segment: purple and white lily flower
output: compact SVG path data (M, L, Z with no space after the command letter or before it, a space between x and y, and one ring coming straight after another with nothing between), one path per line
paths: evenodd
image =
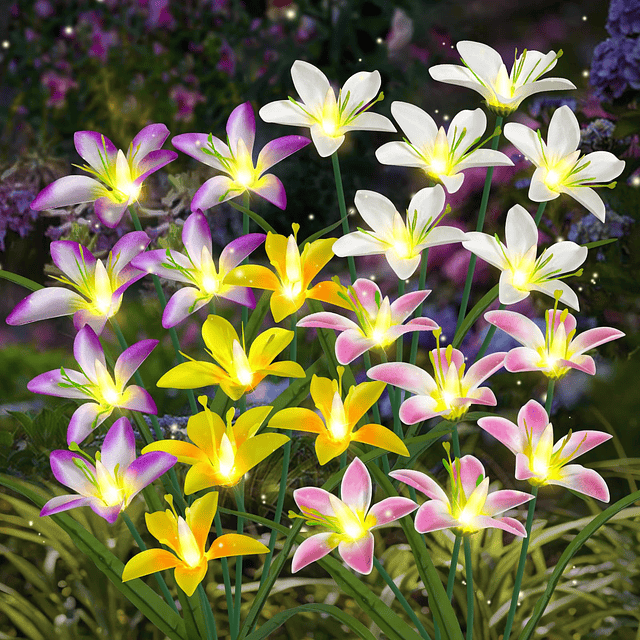
M134 433L129 421L125 416L115 422L106 434L102 450L96 454L96 459L89 461L76 453L64 450L53 450L50 456L51 470L58 481L76 492L76 494L58 496L51 499L43 506L39 516L48 516L77 507L88 506L97 514L111 524L115 522L121 512L125 510L137 494L148 485L174 466L177 461L177 457L164 452L150 452L136 458L136 453Z
M592 357L584 354L585 352L607 342L623 337L624 333L614 328L606 327L592 328L576 337L576 318L566 310L560 312L556 309L548 309L546 313L546 329L544 335L533 321L523 315L505 310L498 310L487 312L484 317L490 323L504 331L524 346L511 349L505 359L505 367L509 372L540 371L549 378L558 379L562 377L572 369L576 369L592 375L596 372L595 363Z
M402 324L425 299L432 292L428 290L406 293L391 304L388 297L382 298L379 288L372 280L358 279L343 297L355 312L358 323L338 314L327 312L313 313L300 320L297 325L301 327L312 327L333 329L341 333L336 340L335 349L338 362L343 365L348 364L365 352L374 347L384 348L395 342L397 338L411 331L433 331L440 327L432 320L425 317L412 319L404 325Z
M517 536L526 537L526 530L520 522L510 517L494 517L500 514L533 499L532 495L524 492L512 490L501 490L489 493L489 481L482 464L475 456L467 455L452 462L444 461L450 478L451 488L451 500L441 487L424 473L407 469L390 472L389 476L406 484L422 492L432 500L422 504L416 513L415 528L420 534L451 528L461 535L470 535L486 528L501 529Z
M309 525L318 525L327 528L328 532L315 534L305 540L295 551L292 562L292 572L295 573L309 564L324 557L337 547L344 562L356 572L367 575L372 572L374 549L374 537L371 531L377 528L388 525L414 511L418 505L412 500L402 497L389 497L370 507L372 492L371 478L366 467L359 458L355 458L344 473L341 485L341 499L323 489L314 487L305 487L294 491L294 499L302 512L302 516Z
M212 256L212 244L210 228L202 211L197 211L188 217L183 227L182 238L185 249L185 255L171 249L150 251L137 256L131 263L137 268L167 279L188 284L172 296L165 308L162 319L163 328L171 328L199 309L207 304L215 297L221 297L252 308L256 305L253 291L246 287L225 284L225 277L265 240L266 235L257 233L244 235L228 244L221 252L217 271Z
M67 440L68 444L81 442L98 426L107 419L116 408L156 415L158 411L153 400L146 390L136 385L126 386L130 378L159 342L151 339L140 341L127 348L118 358L115 364L113 377L107 370L103 349L97 335L90 326L86 326L78 332L74 341L74 356L82 371L69 370L62 368L44 373L32 379L27 386L30 392L59 397L91 401L82 405L74 412L67 430Z
M502 417L486 417L478 420L478 424L483 430L492 435L516 455L515 468L515 478L519 480L527 480L532 486L556 485L564 487L607 503L610 498L609 490L603 478L595 471L576 464L566 464L570 461L612 438L610 434L592 430L572 432L554 444L553 427L543 406L534 400L531 400L520 409L517 419L517 425Z
M74 288L77 292L61 287L48 287L35 291L20 302L6 319L8 325L21 325L44 319L73 315L74 327L78 330L88 324L97 334L101 333L108 319L114 316L120 307L124 291L146 274L130 264L136 255L144 251L151 240L142 231L126 234L113 247L106 261L96 259L88 249L76 242L68 241L55 241L51 243L50 250L53 262L64 274L55 279Z
M227 175L216 175L205 182L195 194L191 204L191 211L205 210L238 196L248 190L260 196L281 209L286 209L286 194L283 184L275 175L265 172L277 163L309 144L310 140L304 136L294 135L277 138L266 144L260 152L255 165L253 159L253 149L256 129L254 113L250 103L246 102L235 108L230 115L226 125L227 144L211 134L199 133L190 133L178 135L172 139L172 143L176 148L199 161Z
M31 204L33 210L39 211L95 201L95 214L106 227L114 228L119 224L128 206L139 198L144 180L153 173L177 158L177 152L160 149L170 132L164 124L151 124L142 129L133 139L126 154L103 135L94 131L79 131L74 134L74 142L77 152L87 164L80 167L97 178L79 175L65 176L45 187Z

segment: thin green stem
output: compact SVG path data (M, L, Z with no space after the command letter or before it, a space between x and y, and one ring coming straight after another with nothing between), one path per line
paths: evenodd
M538 227L540 223L543 213L546 207L547 203L548 202L544 201L539 204L535 217L535 221L536 227Z
M471 254L469 265L462 298L457 324L457 328L460 326L466 314L474 273L477 258L475 254ZM490 191L494 167L488 167L478 216L478 220L476 230L481 232L483 229L488 202ZM491 149L496 150L499 144L500 135L496 135L492 140ZM503 116L497 116L496 121L496 128L502 127Z
M221 559L221 562L225 592L228 615L230 626L234 613L233 599L232 597L228 561L226 557ZM220 516L217 510L214 517L214 523L216 531L216 536L220 537L223 533Z
M387 388L388 393L389 397L392 407L394 422L394 431L398 437L402 438L402 433L401 424L399 416L398 394L396 393L397 389L391 389ZM381 348L381 361L386 364L388 361L385 351Z
M490 344L493 337L495 333L497 328L495 325L491 325L476 356L474 362L482 358ZM505 305L501 303L499 306L499 310L505 310Z
M556 380L550 377L548 384L547 393L545 403L545 409L549 417L550 416L554 394L554 391Z
M209 600L208 600L205 589L202 583L200 583L197 590L198 590L200 599L201 607L205 622L208 638L212 638L212 640L218 640L217 628Z
M240 618L242 599L242 584L243 562L243 556L238 556L236 560L236 574L235 597L233 623L231 630L231 636L233 640L237 638L239 634L240 624ZM244 479L235 488L235 496L237 509L240 513L245 511L244 498ZM238 516L237 521L237 534L243 534L244 521L242 517Z
M338 201L340 216L342 220L342 227L344 235L349 233L349 224L347 218L346 204L345 199L343 186L337 151L331 156ZM351 282L355 282L357 276L355 268L355 264L353 256L348 256L347 258Z
M451 564L448 576L446 591L450 602L453 594L455 579L455 577L460 547L461 546L462 538L461 536L456 536L452 553Z
M454 423L452 431L452 442L454 455L454 459L456 458L460 458L460 449L458 429L458 424Z
M471 553L469 537L465 535L464 540L464 548L465 558L467 601L467 625L466 640L472 640L473 636L474 603L473 575Z
M523 538L521 550L509 612L507 618L503 640L509 640L509 638L513 624L520 593L521 584L523 578L533 519L538 490L538 486L533 486L531 492L534 497L529 501L527 518L525 527L527 536Z
M412 621L421 637L427 640L431 640L430 637L402 593L393 580L385 570L379 560L374 556L373 562L376 569L381 576L395 595L399 603Z
M126 512L121 512L126 525L141 551L146 551L147 549L145 544L132 521ZM179 614L178 610L174 600L170 593L161 573L155 572L154 576L167 603Z

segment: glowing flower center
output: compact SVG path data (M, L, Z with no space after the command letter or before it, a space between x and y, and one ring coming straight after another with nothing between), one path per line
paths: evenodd
M240 383L245 386L251 385L253 378L254 374L249 367L245 366L240 366L237 370L237 378Z
M340 509L338 516L341 530L343 534L353 541L360 539L367 533L368 529L363 524L360 518L349 509Z
M456 394L446 390L445 389L442 393L442 397L443 401L447 407L451 407L452 403L456 398Z
M329 424L329 428L330 434L333 440L338 441L344 440L347 434L348 429L348 425L343 421L336 420L332 419Z
M216 294L219 289L219 279L211 275L205 275L201 282L201 287L207 294L212 295Z
M283 285L283 293L287 298L292 300L298 297L302 292L302 283L299 279L295 281L289 281Z
M376 343L376 344L381 345L385 342L385 332L379 329L377 329L372 332L371 337Z
M181 516L178 517L178 537L180 545L181 556L187 566L191 568L196 567L200 562L202 558L202 554L197 544L193 533L187 524Z
M432 158L430 165L431 172L438 175L443 174L448 174L448 163L445 159L439 158Z
M108 405L116 406L120 400L122 395L114 386L109 386L105 388L101 388L101 393L104 400Z
M231 443L227 435L223 434L218 452L218 470L221 475L226 478L230 478L235 465L235 454Z
M469 527L472 521L475 516L470 510L465 507L460 513L457 517L458 521L466 527Z
M534 456L533 461L532 467L535 474L545 477L548 474L549 468L548 462L542 458L538 456Z
M336 120L330 117L328 118L323 118L321 125L323 130L327 135L331 136L335 135L337 129L337 125Z
M109 507L118 505L123 502L123 489L119 487L111 476L107 475L106 477L102 477L100 485L100 494L105 505Z
M506 97L511 98L513 97L514 87L512 82L506 70L506 68L503 63L500 69L495 82L494 89L497 94Z
M397 257L401 259L408 259L412 257L412 247L408 240L404 238L395 238L392 245L394 251Z
M558 186L561 181L562 177L559 173L553 169L552 169L547 172L544 181L547 186L552 189Z
M96 310L100 313L105 315L109 312L112 302L112 296L109 294L105 294L98 297L94 300L94 306Z
M137 184L133 182L128 182L117 185L118 190L122 193L126 195L128 199L137 199L140 193L141 189L141 185Z
M241 169L236 175L236 182L237 182L244 187L249 187L253 184L254 180L253 172L248 169Z

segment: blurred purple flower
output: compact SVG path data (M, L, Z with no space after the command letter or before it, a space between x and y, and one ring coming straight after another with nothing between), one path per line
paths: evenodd
M68 77L60 75L53 71L47 71L41 78L41 82L47 89L49 93L46 105L56 108L60 108L64 106L67 93L70 89L74 89L78 87L77 83L72 79Z
M38 0L34 5L34 10L37 15L42 18L47 18L51 16L54 12L54 8L48 0Z
M146 24L149 29L155 29L159 27L170 30L175 28L176 22L169 10L169 0L152 0L149 4L149 11Z
M302 43L306 42L312 38L316 33L316 21L312 18L308 16L302 15L300 21L295 37L298 43Z
M216 69L225 73L231 77L234 75L236 66L236 57L233 48L229 45L227 41L223 41L220 47L219 53L220 57L218 62L216 65Z
M91 46L88 52L89 56L97 58L103 62L107 61L109 49L117 45L118 43L118 37L115 30L103 31L97 24L94 28L91 39Z
M175 120L187 122L192 120L195 107L200 103L205 101L205 97L198 91L194 91L190 90L183 85L175 85L170 92L170 97L176 104L178 109Z
M613 36L619 35L624 36L640 33L640 2L637 0L611 0L606 28L609 33Z
M618 98L630 87L634 89L640 89L640 39L634 39L621 36L614 36L602 42L595 48L590 73L590 83L594 87L597 97L603 100L609 100Z

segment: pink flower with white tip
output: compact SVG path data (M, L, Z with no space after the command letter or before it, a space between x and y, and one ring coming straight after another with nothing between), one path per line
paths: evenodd
M297 326L333 329L341 333L336 340L335 349L338 362L343 365L348 364L365 352L375 347L384 348L394 343L400 336L412 331L433 331L440 327L432 320L425 317L412 319L403 326L402 322L431 294L429 290L412 292L401 296L391 303L388 297L382 298L379 288L372 280L358 279L348 290L347 294L340 294L356 314L357 323L338 314L327 312L313 313L300 320Z
M324 557L337 547L340 555L345 563L355 571L362 574L369 574L373 568L374 538L371 530L387 525L413 512L418 506L414 501L403 497L389 497L371 507L372 487L370 475L365 465L356 457L345 472L341 485L341 499L321 488L307 487L294 491L294 499L302 513L302 517L311 526L319 525L328 528L328 532L315 534L308 538L297 548L292 561L292 572L295 573L309 564Z
M576 336L576 318L565 309L562 313L556 309L548 309L546 313L545 336L532 320L516 312L501 310L487 312L484 317L490 323L506 332L524 346L511 349L505 359L505 367L509 372L540 371L549 378L558 379L564 376L571 369L576 369L594 376L596 370L593 358L585 354L585 352L607 342L623 337L624 333L616 329L608 327L594 328Z
M489 493L489 478L485 476L484 467L478 459L470 455L452 461L443 460L449 475L451 487L451 499L447 494L436 482L423 473L412 470L400 470L391 472L389 476L406 484L425 494L431 500L421 505L416 513L415 528L421 534L444 529L454 529L458 535L471 535L485 528L501 529L517 536L526 537L526 530L520 522L510 517L495 517L532 499L532 495L520 491L510 490L501 490Z
M492 435L516 455L515 478L519 480L527 480L532 486L558 485L605 502L609 502L610 496L608 488L603 478L595 471L576 464L567 464L579 456L612 438L611 434L587 430L570 433L554 444L553 427L543 406L531 399L518 413L517 425L502 417L486 417L478 420L478 424L483 430Z

